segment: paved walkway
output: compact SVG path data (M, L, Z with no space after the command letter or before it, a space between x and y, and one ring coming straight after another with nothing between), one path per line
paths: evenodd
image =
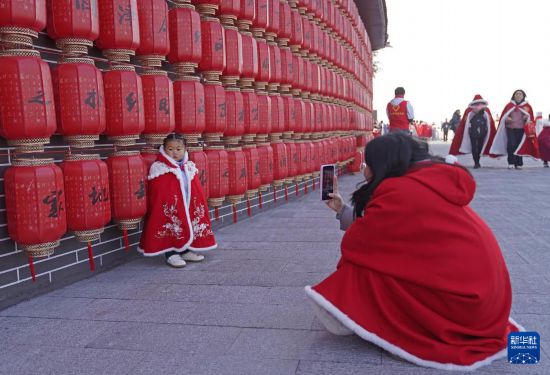
M211 253L206 261L180 270L168 268L161 259L138 259L110 271L12 307L0 312L0 374L275 374L422 374L439 372L420 368L397 359L356 337L336 337L326 332L315 319L303 293L303 286L320 281L334 269L339 255L340 234L334 215L320 202L317 192L301 199L216 232L221 249ZM523 171L506 170L504 161L481 161L486 168L473 171L478 183L478 192L473 207L487 220L499 239L510 270L514 290L513 317L528 328L539 332L544 346L541 364L534 366L512 366L503 360L478 372L496 374L511 373L550 374L550 254L550 170L540 168L540 164L528 162ZM347 195L360 180L359 176L342 177L342 189ZM447 145L433 144L436 152L445 153ZM465 165L472 165L471 158L463 157Z

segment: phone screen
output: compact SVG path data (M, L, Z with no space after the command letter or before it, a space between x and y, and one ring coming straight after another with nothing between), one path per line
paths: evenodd
M321 200L330 200L329 194L334 193L334 173L335 169L334 165L323 165L321 172Z

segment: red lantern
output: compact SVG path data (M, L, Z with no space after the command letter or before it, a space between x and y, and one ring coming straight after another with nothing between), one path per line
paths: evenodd
M272 145L274 163L273 164L273 170L274 186L278 187L283 184L288 175L287 153L285 145L282 141L275 141Z
M192 0L192 2L196 5L198 10L201 14L202 16L206 16L206 17L215 15L217 10L220 9L221 4L222 0Z
M208 162L206 154L203 151L203 147L192 146L188 146L187 148L189 155L189 160L194 162L199 172L199 179L206 199L209 197L208 172Z
M310 171L310 166L308 154L308 148L305 142L303 141L299 141L297 146L298 146L297 154L298 152L300 162L298 172L302 179L306 179L307 175Z
M285 2L280 2L280 13L279 17L280 26L278 36L278 41L281 46L287 46L289 41L292 34L292 11L290 6L288 2L284 1Z
M316 177L320 174L319 173L321 165L320 161L319 148L318 149L317 144L314 140L313 142L308 142L308 145L310 149L311 155L311 170L315 178Z
M282 64L281 54L281 50L275 43L271 43L268 45L269 51L270 79L269 89L272 91L276 91L281 82L282 74L282 69L281 62Z
M304 65L304 61L299 55L293 55L293 69L294 75L293 79L292 90L293 94L299 96L302 90L304 90L305 77L303 76L306 74Z
M243 61L241 78L239 84L242 87L249 87L253 85L253 82L258 74L259 67L258 58L258 47L256 39L254 39L250 33L241 32L242 38L242 47Z
M240 0L240 10L238 20L237 22L240 30L245 31L249 30L256 16L255 2L250 0Z
M199 68L202 72L205 78L210 81L218 81L220 76L226 67L226 55L225 34L224 29L218 19L209 17L201 19L202 58L199 64Z
M139 21L138 16L137 0L98 0L99 8L100 32L97 42L97 46L103 50L103 55L113 61L126 62L130 62L130 56L134 54L140 43Z
M146 174L148 175L151 165L156 161L159 154L160 154L158 148L157 148L149 146L141 149L140 154L143 160L145 167Z
M144 129L143 91L141 78L135 72L132 66L113 66L113 70L105 72L103 77L105 89L106 116L107 122L106 133L116 146L121 146L133 145L139 137L139 135Z
M99 134L103 133L106 127L105 98L102 73L95 66L92 59L77 58L63 60L52 73L57 106L58 123L60 127L59 131L67 140L72 147L94 147L94 141L99 139Z
M266 37L270 40L274 40L277 35L279 34L281 25L280 22L280 11L281 7L280 5L280 1L272 0L268 0L268 25L266 29Z
M293 56L291 50L287 47L281 49L281 92L289 92L294 79L293 64Z
M23 1L19 0L3 0L0 9L0 35L2 35L2 42L10 47L20 48L20 46L32 47L32 38L37 38L39 31L43 30L46 25L47 16L46 11L46 4L44 0Z
M199 78L194 76L184 76L174 82L174 94L175 112L176 132L184 134L188 143L196 144L200 135L204 132L206 124L205 109L205 97L203 85L199 82Z
M232 26L236 25L236 21L240 13L241 7L241 0L220 0L220 6L219 10L221 22L225 25Z
M302 18L300 14L296 8L291 11L292 23L292 33L290 39L290 46L293 52L299 52L303 43L303 31Z
M247 190L247 168L245 155L240 147L232 147L227 150L229 173L229 189L227 198L232 204L236 204L242 200Z
M273 155L273 151L269 143L260 143L257 148L260 162L260 174L261 182L260 191L266 191L269 187L273 181L273 161L274 163Z
M99 155L79 155L75 154L66 158L61 165L64 179L67 222L68 230L73 231L77 240L83 242L91 242L99 239L99 235L103 232L105 226L111 219L110 193L109 186L109 175L107 165L99 159Z
M258 151L255 144L249 144L243 146L243 151L245 155L247 172L247 192L246 194L248 198L252 198L256 195L261 184L260 167L260 163Z
M286 139L290 138L294 132L295 116L294 100L292 96L288 94L283 94L282 98L283 104L284 115L283 126L283 134Z
M56 121L51 76L48 64L39 58L39 52L25 50L21 52L10 50L10 56L5 55L0 57L0 136L8 140L8 145L15 146L22 152L28 152L43 151L43 145L49 142L49 137L56 131Z
M244 133L243 140L247 143L253 142L254 139L259 130L259 123L258 100L256 93L251 89L242 89L244 116Z
M226 129L227 108L224 88L222 87L221 82L208 82L204 85L205 99L205 124L204 137L207 142L219 141Z
M294 141L286 140L285 145L287 154L288 168L288 177L285 181L289 184L293 183L293 182L298 174L299 170L300 159L298 153L298 149L297 145Z
M305 18L303 18L302 23L303 42L301 52L305 54L305 55L309 54L310 48L311 50L312 40L312 29L311 22Z
M223 75L222 80L224 84L235 85L239 79L243 71L243 44L241 35L236 28L226 26L225 30L226 50L226 66Z
M226 144L238 144L245 131L245 113L243 96L237 87L228 87L225 92L226 98L226 116L227 114L226 128L224 134L224 140Z
M125 233L126 240L126 230L136 229L141 221L147 210L146 184L146 174L145 165L138 151L122 151L113 153L107 160L111 195L111 206L113 219Z
M202 57L201 24L200 17L192 4L177 2L169 12L169 19L170 51L168 55L168 60L173 64L176 71L182 74L194 73Z
M163 61L170 50L170 44L168 30L168 6L166 0L137 0L137 4L139 12L140 45L137 51L139 56L139 60L144 66L155 67L161 67Z
M208 204L212 207L217 207L221 206L229 191L229 174L228 157L227 153L223 148L223 146L211 146L206 148L205 153L207 157L208 165L208 175L209 193Z
M145 127L143 132L144 139L148 144L157 145L162 144L165 137L174 130L175 126L174 101L174 94L173 83L167 76L167 71L151 70L146 70L141 75L143 90L144 113Z
M252 27L252 31L253 31L255 35L262 35L269 26L269 9L268 5L269 1L267 0L255 0L255 17L253 21Z
M54 164L52 159L19 159L14 161L4 174L4 181L6 201L6 213L9 237L21 247L27 251L30 256L39 257L53 255L54 248L58 246L60 238L66 231L67 225L66 221L65 200L62 170Z
M304 100L304 105L303 120L303 126L302 131L307 134L311 133L313 125L314 119L313 103L309 100Z
M294 102L294 127L293 129L294 133L298 139L301 138L304 132L306 115L305 112L306 111L305 106L305 102L300 99L296 99Z
M267 139L268 135L271 131L271 99L266 92L262 91L257 91L258 109L258 113L259 125L258 132L257 141L261 142Z
M93 47L93 42L99 35L99 28L98 7L97 0L91 0L87 2L79 0L71 0L67 1L48 1L48 33L51 38L56 40L56 45L67 54L73 53L88 54L88 47Z
M259 65L258 74L256 77L256 85L258 89L264 89L267 84L271 79L271 65L270 58L269 45L262 39L257 39L258 55L258 59Z
M270 93L271 109L271 136L276 139L280 138L284 130L285 126L285 117L284 102L282 97L277 93Z

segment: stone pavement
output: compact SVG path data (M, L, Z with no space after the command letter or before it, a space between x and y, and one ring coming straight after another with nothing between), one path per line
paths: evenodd
M244 222L220 229L217 233L220 249L212 252L203 264L193 264L181 270L166 267L161 259L137 259L110 271L0 311L0 374L256 374L420 374L441 372L421 368L402 361L356 337L336 337L326 332L316 320L304 296L303 287L320 281L334 269L339 255L339 242L342 235L333 214L320 202L317 191L305 198L266 212ZM483 169L473 171L478 187L474 208L486 219L500 241L511 275L514 293L513 317L527 328L540 332L543 349L541 364L532 366L513 366L502 360L477 372L497 374L511 373L550 374L550 226L550 170L541 168L540 163L528 162L524 171L505 170L506 161L483 161ZM348 176L341 179L342 190L347 196L360 180L360 176ZM437 153L446 153L447 145L436 143L431 146ZM460 157L466 165L472 165L471 157Z

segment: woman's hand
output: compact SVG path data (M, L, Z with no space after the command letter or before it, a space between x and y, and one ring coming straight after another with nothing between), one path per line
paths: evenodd
M334 176L333 179L334 192L330 194L329 193L330 200L326 201L327 206L331 209L335 211L336 213L340 213L342 210L344 206L344 201L342 197L338 192L338 181L336 176Z

